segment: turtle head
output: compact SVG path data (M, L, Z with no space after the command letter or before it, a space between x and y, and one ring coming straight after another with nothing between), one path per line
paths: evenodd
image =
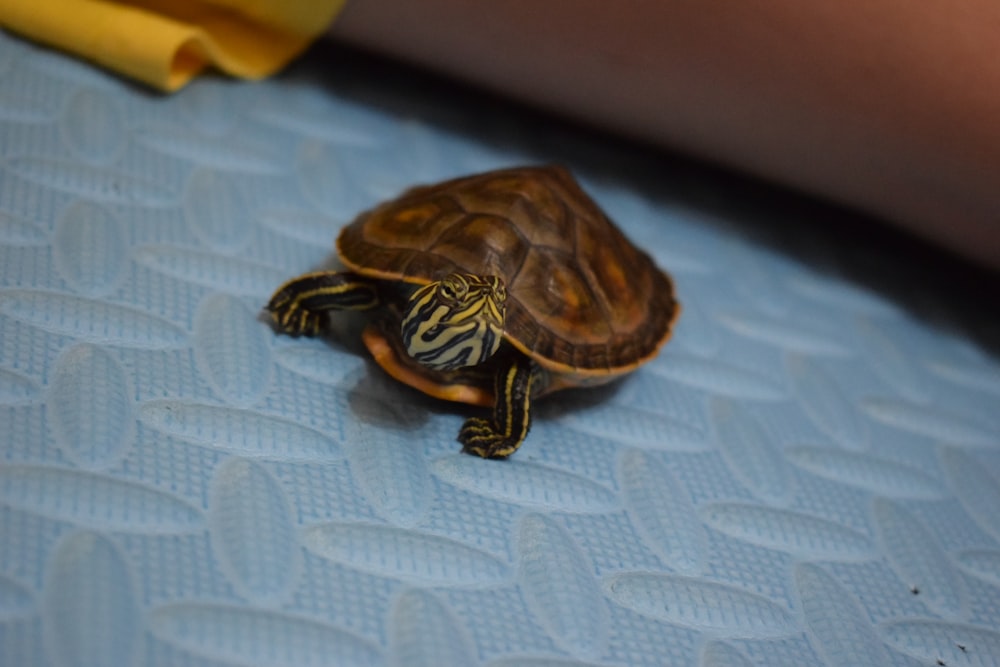
M500 277L457 273L452 273L415 291L406 304L401 327L402 340L411 357L432 369L449 370L480 364L492 356L500 347L504 325L506 289Z

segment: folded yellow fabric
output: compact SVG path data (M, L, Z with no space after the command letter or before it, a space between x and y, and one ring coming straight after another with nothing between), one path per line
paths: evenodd
M1 0L0 5L0 25L30 38L86 58L160 89L170 91L180 88L206 66L213 65L226 72L240 77L259 78L274 73L303 50L326 29L346 0L63 0L62 0Z

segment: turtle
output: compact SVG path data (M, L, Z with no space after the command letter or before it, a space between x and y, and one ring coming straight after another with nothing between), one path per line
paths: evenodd
M669 337L680 310L672 279L645 253L630 242L563 166L545 165L501 169L412 188L362 214L340 231L335 248L345 269L310 272L281 284L266 306L276 331L294 336L327 334L332 310L370 311L361 339L379 366L396 379L436 398L491 408L491 415L467 418L457 436L465 452L488 458L507 458L519 448L530 429L532 400L561 389L601 385L624 375L654 357Z

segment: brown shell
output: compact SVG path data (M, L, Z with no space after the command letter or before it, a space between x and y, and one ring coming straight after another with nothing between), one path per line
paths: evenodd
M652 357L667 338L679 310L670 278L657 268L651 258L628 241L566 170L560 167L532 167L495 171L416 188L366 213L342 230L337 243L338 253L349 268L367 276L419 284L429 283L455 271L500 276L507 284L505 339L547 369L573 378L563 378L563 384L579 384L626 372Z

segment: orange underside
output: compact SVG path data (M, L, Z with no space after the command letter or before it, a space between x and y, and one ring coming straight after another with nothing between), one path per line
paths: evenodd
M395 379L433 397L450 401L486 407L494 406L494 393L491 387L448 381L419 366L416 362L401 359L399 352L376 325L370 323L362 333L363 342L378 365ZM626 368L617 373L563 373L549 372L546 377L547 383L535 394L535 398L567 388L600 385L611 381L633 368Z
M484 388L462 384L445 384L424 374L402 362L398 357L396 351L375 326L369 324L363 332L362 338L365 345L379 366L395 379L434 397L445 400L487 407L494 405L493 391Z

